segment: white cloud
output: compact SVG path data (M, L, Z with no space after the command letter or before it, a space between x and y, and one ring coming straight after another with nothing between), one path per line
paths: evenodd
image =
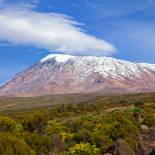
M72 18L62 14L50 13L45 13L37 12L31 9L25 8L15 7L10 8L1 9L0 14L0 41L7 41L14 44L21 45L31 45L40 48L44 48L52 51L65 53L69 54L96 55L100 55L109 54L115 51L115 49L112 44L109 43L104 40L99 39L86 33L81 27L83 25L72 19Z

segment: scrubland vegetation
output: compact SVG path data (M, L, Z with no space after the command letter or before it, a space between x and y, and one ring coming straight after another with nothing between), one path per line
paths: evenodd
M127 95L103 96L99 96L93 99L92 98L75 104L72 103L58 104L46 107L26 110L5 111L1 112L0 119L0 155L64 155L62 154L71 155L100 155L109 153L116 155L121 154L120 149L120 140L124 142L129 148L123 155L132 155L131 151L137 154L145 153L145 149L143 149L143 142L140 136L149 133L155 126L155 94L151 94ZM148 150L153 149L152 145ZM16 100L13 100L13 104L15 104Z

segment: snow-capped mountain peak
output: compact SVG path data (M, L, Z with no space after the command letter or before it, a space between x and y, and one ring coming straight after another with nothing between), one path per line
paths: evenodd
M41 60L40 62L44 62L52 60L56 60L56 62L61 63L71 62L72 66L74 66L75 70L83 70L83 77L88 75L85 74L90 74L93 72L102 74L102 76L107 77L107 76L125 78L130 76L134 76L139 77L142 70L149 70L147 69L154 70L155 72L155 65L153 64L137 63L133 63L128 61L120 60L115 58L103 56L98 57L96 56L76 56L61 54L50 54ZM62 65L64 65L63 63Z
M91 92L114 93L127 93L132 92L136 93L141 92L151 92L155 91L155 64L137 63L121 60L110 57L84 56L76 56L60 54L50 54L31 67L24 71L16 75L12 80L8 82L4 85L0 87L0 95L29 96L37 96L41 95L75 93L87 93Z
M65 62L70 59L74 57L75 56L70 55L60 54L50 54L48 55L42 59L41 58L41 62L44 62L51 59L54 59L58 62Z
M147 70L147 69L151 70L155 72L155 64L142 63L140 63L141 66Z

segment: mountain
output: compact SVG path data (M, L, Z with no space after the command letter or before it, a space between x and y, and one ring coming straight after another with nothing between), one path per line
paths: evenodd
M128 93L151 92L155 92L155 64L138 63L134 63L113 58L109 57L81 56L75 56L59 54L50 54L29 68L18 74L10 81L0 87L0 96L36 96L56 94L84 93L88 93L92 92L99 93Z

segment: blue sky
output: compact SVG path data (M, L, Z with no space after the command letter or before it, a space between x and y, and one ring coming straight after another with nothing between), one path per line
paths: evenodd
M62 53L78 55L107 55L122 59L129 60L135 62L140 62L155 63L155 0L66 0L68 1L60 0L0 0L0 76L0 84L10 79L16 74L39 60L43 57L50 53ZM22 20L22 24L25 24L25 19L27 22L27 17L30 21L30 25L35 29L29 29L31 28L24 25L18 26L20 25L14 23L15 20ZM55 38L51 37L46 33L53 34ZM46 24L49 20L50 23ZM71 43L73 39L75 41Z

